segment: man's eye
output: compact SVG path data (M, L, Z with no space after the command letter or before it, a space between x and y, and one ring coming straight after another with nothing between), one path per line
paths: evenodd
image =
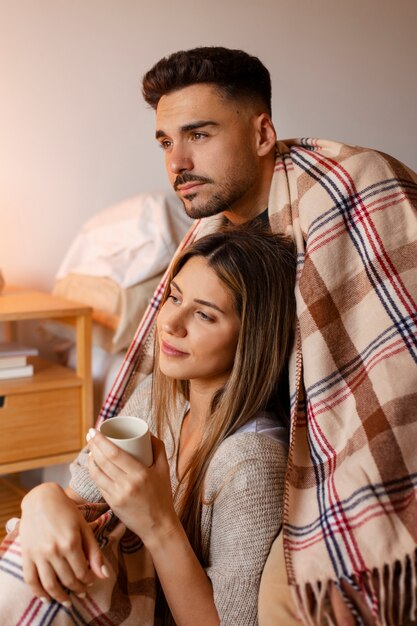
M168 150L171 147L172 143L170 140L164 140L159 142L160 147L164 150Z
M194 140L198 141L206 137L207 135L204 133L199 132L195 132L191 134L192 140Z

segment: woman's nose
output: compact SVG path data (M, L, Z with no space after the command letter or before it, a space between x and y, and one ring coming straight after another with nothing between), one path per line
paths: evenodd
M185 322L184 317L181 312L175 311L165 315L163 321L162 325L162 329L169 334L181 337L183 337L187 334Z

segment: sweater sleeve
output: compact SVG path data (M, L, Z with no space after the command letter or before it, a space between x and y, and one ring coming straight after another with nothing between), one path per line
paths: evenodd
M280 529L282 518L282 503L287 454L285 447L277 441L256 433L238 433L226 439L215 454L207 473L205 494L206 500L202 523L202 544L208 546L208 565L206 571L212 583L215 603L223 626L255 626L258 622L258 596L261 574L273 541Z
M71 475L70 486L78 495L89 502L102 502L104 501L100 492L91 478L88 468L88 447L86 446L70 466L70 471ZM137 387L118 415L131 415L140 417L149 423L150 417L150 403L152 379L150 375Z

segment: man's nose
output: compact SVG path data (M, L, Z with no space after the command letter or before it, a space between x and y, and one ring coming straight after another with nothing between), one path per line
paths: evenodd
M178 145L174 146L168 156L167 166L171 173L176 174L186 171L192 171L193 167L193 161L189 152L183 145Z

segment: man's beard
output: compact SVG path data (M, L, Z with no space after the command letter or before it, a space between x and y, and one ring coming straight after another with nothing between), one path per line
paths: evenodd
M205 202L203 206L200 206L193 204L193 200L197 197L198 193L191 194L181 199L183 203L186 214L193 219L199 219L217 215L227 210L231 210L232 205L241 198L242 194L235 192L236 193L222 194L214 194ZM187 200L189 204L185 204Z
M193 204L193 200L198 197L198 192L187 195L183 197L179 196L183 203L186 214L193 219L199 219L213 216L226 211L233 211L234 206L246 193L250 187L250 181L246 178L239 181L232 181L231 184L225 184L215 193L201 206L197 204ZM213 180L185 173L178 176L173 186L175 191L179 185L189 182L195 182L214 183Z

